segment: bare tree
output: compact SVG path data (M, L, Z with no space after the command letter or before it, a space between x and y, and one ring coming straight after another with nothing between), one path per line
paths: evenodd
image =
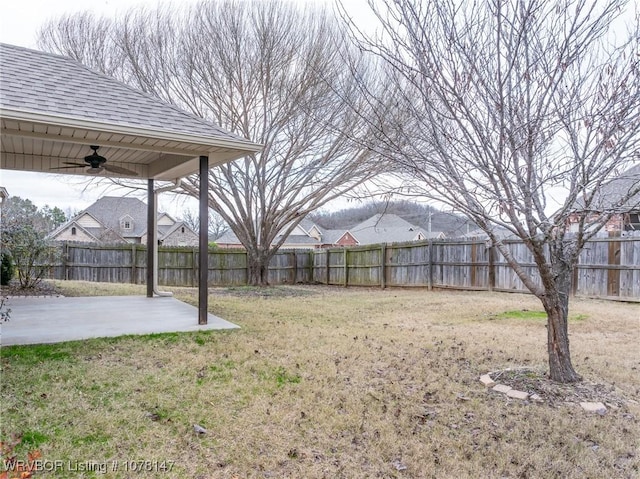
M222 217L214 211L210 210L209 212L208 225L208 235L210 239L215 240L219 238L230 229ZM199 232L199 213L190 209L183 210L183 221L194 231Z
M547 315L550 378L563 383L581 380L571 363L567 319L572 273L584 244L640 189L637 178L604 208L595 204L605 183L638 162L640 115L638 30L615 44L607 34L614 21L624 11L625 1L598 2L587 0L509 0L467 1L367 0L368 5L379 23L375 33L361 30L352 20L351 29L360 47L381 59L397 87L395 124L378 130L375 148L393 159L406 191L447 203L480 226L529 290L541 300ZM502 226L524 241L536 264L533 272L495 233ZM348 9L341 9L342 17L349 17Z
M382 161L371 161L373 155L362 140L370 133L371 104L358 86L364 82L371 90L375 79L374 65L351 44L341 20L325 10L309 7L301 9L288 1L203 1L181 13L162 6L155 10L137 9L112 22L108 40L102 37L104 22L84 14L60 19L45 26L40 36L42 47L71 55L87 65L100 69L165 100L189 109L195 114L213 121L231 131L265 145L262 152L210 170L209 205L226 221L248 251L251 284L267 284L267 266L272 256L293 229L305 216L338 196L353 193L356 187L376 175L382 166ZM183 181L183 191L195 195L199 179L195 176ZM95 59L89 55L98 47L82 44L96 39L107 44Z

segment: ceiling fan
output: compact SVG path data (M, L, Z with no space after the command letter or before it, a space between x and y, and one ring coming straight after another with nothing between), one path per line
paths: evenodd
M92 154L84 157L84 163L74 162L63 162L63 164L71 166L64 166L53 168L51 169L68 169L79 168L89 166L86 170L86 173L95 175L99 174L104 170L108 172L130 176L139 176L138 172L117 166L114 166L106 164L107 160L106 158L98 154L97 150L101 147L93 145L89 147L93 150Z

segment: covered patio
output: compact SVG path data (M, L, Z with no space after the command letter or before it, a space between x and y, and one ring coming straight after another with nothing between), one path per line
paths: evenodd
M146 332L157 332L162 320L179 328L183 318L190 318L193 325L207 326L212 317L208 312L208 169L259 151L261 146L232 134L202 119L92 70L69 58L0 43L0 112L1 134L0 169L50 173L145 179L147 188L147 297L148 301L133 301L131 297L111 298L111 322L122 325L122 334L135 334L124 329L125 322L136 323ZM177 307L178 300L156 297L164 295L156 289L157 267L154 254L156 246L156 197L159 191L178 184L182 177L199 174L199 264L198 308ZM3 344L9 332L27 320L35 327L51 328L54 310L58 316L83 317L86 322L95 320L96 297L84 298L17 299L12 307L12 324L3 328ZM11 185L0 184L8 189L10 195ZM164 181L159 189L155 181ZM105 331L96 327L96 335ZM154 331L146 330L155 323Z

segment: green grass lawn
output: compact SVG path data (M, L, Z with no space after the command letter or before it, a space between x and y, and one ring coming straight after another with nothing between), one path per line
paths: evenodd
M320 478L401 477L422 478L537 477L638 477L640 460L638 324L640 305L579 299L572 302L570 328L574 364L585 380L579 388L559 387L543 391L541 403L512 400L484 388L477 379L483 373L511 368L527 368L526 377L541 377L546 367L546 330L543 318L513 315L516 311L541 311L536 299L528 295L449 291L353 289L319 287L277 288L264 291L246 288L212 290L209 311L242 327L235 331L213 331L89 340L52 345L4 347L1 351L0 437L5 441L18 434L23 440L15 449L20 459L36 448L48 464L62 463L61 470L36 473L34 477ZM579 398L601 399L610 405L605 416L585 413L577 404ZM84 294L84 284L59 282L65 294ZM196 304L195 289L174 289L178 298ZM208 430L204 435L194 432L194 423Z

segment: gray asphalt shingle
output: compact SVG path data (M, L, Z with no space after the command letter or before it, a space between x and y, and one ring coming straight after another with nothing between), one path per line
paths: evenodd
M395 214L377 214L350 229L349 230L360 244L390 243L414 241L419 233L426 237L429 236L422 229L408 222Z
M637 188L640 181L640 163L625 171L602 186L596 194L593 204L593 209L597 211L603 211L609 209L632 191ZM625 213L629 211L637 210L640 206L640 193L637 193L622 204L614 209L620 212Z
M247 141L198 117L137 90L101 73L94 71L70 58L12 45L0 43L0 108L17 110L104 123L106 121L113 124L224 139L232 141Z
M90 214L106 227L116 231L121 231L120 224L120 220L127 215L130 216L133 222L133 227L131 231L121 232L123 237L141 237L147 230L147 205L142 201L136 198L130 197L112 197L106 196L99 199L83 211Z

